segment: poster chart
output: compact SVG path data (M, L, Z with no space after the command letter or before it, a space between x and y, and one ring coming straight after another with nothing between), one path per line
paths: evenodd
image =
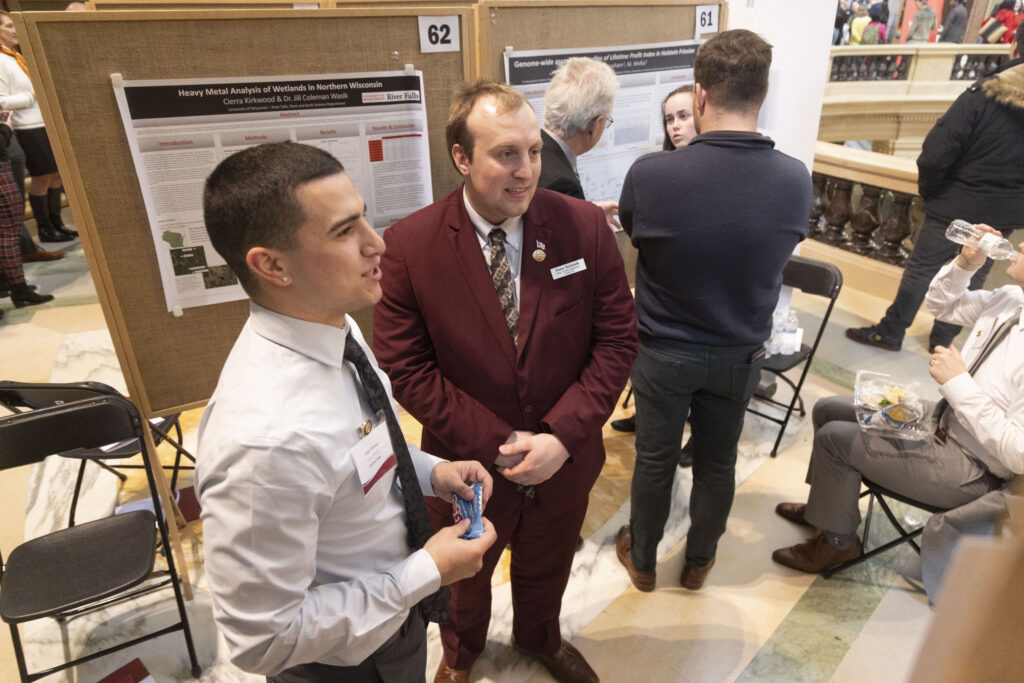
M612 116L614 123L605 132L597 146L578 159L578 171L587 198L595 201L618 200L626 173L634 160L643 154L661 149L663 140L663 115L661 105L667 94L679 86L693 81L693 63L700 40L600 48L586 48L505 52L504 60L506 82L527 97L543 126L544 95L552 72L571 57L587 57L603 61L616 72L620 85Z
M293 141L320 147L339 159L367 205L367 219L378 232L432 201L427 122L421 71L407 71L255 78L124 81L113 74L114 88L138 177L156 250L168 311L241 299L247 297L232 272L210 244L203 219L202 196L205 179L220 161L239 150L256 144Z

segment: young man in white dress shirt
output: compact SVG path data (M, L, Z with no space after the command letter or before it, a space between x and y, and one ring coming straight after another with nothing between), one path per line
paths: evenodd
M206 181L204 216L213 246L224 257L251 298L251 314L230 353L200 426L196 481L203 512L205 564L214 603L214 615L234 663L246 671L267 675L269 681L423 681L426 670L425 625L417 605L446 585L476 573L495 536L489 521L479 539L462 540L468 521L440 530L415 551L407 538L406 507L396 479L395 458L373 461L364 427L377 421L386 448L391 448L386 424L369 407L367 396L352 364L342 359L347 335L352 335L378 375L390 401L390 387L349 313L374 304L381 297L379 261L385 245L365 219L365 205L338 161L322 150L292 142L250 148L225 159ZM474 497L466 482L482 482L485 503L493 482L477 462L446 462L408 446L423 495Z
M1014 258L1006 272L1015 283L992 291L967 290L973 273L985 263L986 255L966 247L932 279L926 298L927 307L939 320L973 327L961 353L954 347L937 346L930 359L930 374L937 383L946 407L937 407L932 419L935 436L923 441L903 441L862 433L853 410L852 397L832 397L818 402L814 408L815 435L808 478L811 488L807 504L779 503L775 512L790 521L820 530L806 542L774 551L774 561L811 574L860 556L863 547L856 531L860 521L858 501L862 476L886 488L937 507L954 508L974 500L1024 472L1024 321L1020 316L1024 301L1024 244L1021 254ZM988 225L979 225L980 230L999 234Z

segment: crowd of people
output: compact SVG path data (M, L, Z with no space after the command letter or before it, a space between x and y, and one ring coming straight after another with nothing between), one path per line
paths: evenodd
M20 44L11 16L6 12L0 12L0 296L9 296L16 308L53 301L53 295L39 293L34 286L26 283L22 266L24 262L56 260L64 256L64 251L46 251L32 239L24 222L26 195L26 170L31 179L27 195L37 227L40 242L67 242L78 237L77 232L64 225L61 215L62 184L26 63L19 50Z
M636 452L628 523L616 534L616 555L637 590L656 589L657 545L664 532L685 423L691 421L693 483L681 586L700 591L712 570L734 497L737 446L747 404L756 390L787 260L808 229L812 193L809 171L756 129L767 90L773 48L754 32L730 29L702 43L695 57L693 86L668 93L662 105L665 149L640 157L627 172L619 199L587 202L576 165L611 125L617 84L611 69L591 59L571 59L556 70L546 96L543 128L522 93L490 80L464 84L454 93L446 129L446 145L463 183L447 196L395 223L380 238L365 218L365 205L339 162L322 150L290 142L252 147L224 159L206 181L203 212L211 240L251 298L250 316L227 360L200 426L196 484L203 511L205 561L216 621L236 665L275 681L423 681L426 664L425 622L439 623L443 655L433 681L466 681L488 645L492 573L503 550L509 547L514 648L544 664L556 680L591 683L600 679L583 655L561 636L559 615L590 493L605 460L602 430L629 378L636 398ZM829 398L815 406L809 502L779 504L780 517L818 530L808 542L775 551L776 562L813 573L860 554L858 495L862 476L933 505L950 507L974 499L1024 471L1024 355L1024 255L1007 270L1013 284L990 293L967 288L986 257L967 246L926 287L929 309L949 323L974 326L962 353L945 344L933 349L929 369L944 399L934 409L935 437L913 447L899 440L863 436L847 399ZM936 127L940 132L963 118L1024 139L1018 44L1005 68L975 85ZM940 217L948 188L975 179L973 146L945 159L944 175L928 174L929 153L922 153L922 195ZM481 499L484 519L476 538L464 538L470 521L453 516L452 495ZM620 224L639 253L633 297L612 229ZM404 442L391 394L423 426L419 449ZM372 351L350 313L374 305ZM1003 161L1021 201L1024 153Z

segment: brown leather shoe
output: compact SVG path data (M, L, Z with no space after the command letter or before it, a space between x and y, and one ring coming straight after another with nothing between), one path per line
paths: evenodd
M55 251L48 251L40 248L29 253L22 255L21 260L23 263L34 262L40 262L58 260L65 256L65 252L61 250Z
M814 526L805 519L806 503L792 503L784 502L778 504L775 509L777 515L791 522L801 526L810 527Z
M434 678L434 683L468 683L469 679L470 669L454 669L448 666L443 656Z
M855 545L846 550L841 550L827 540L824 533L819 533L812 538L802 543L774 551L771 558L778 563L808 573L819 573L827 568L859 557L863 552L863 545L859 539Z
M654 590L656 581L656 572L640 572L635 569L630 555L631 539L629 525L623 525L616 534L616 553L619 561L626 569L633 584L639 591L650 592Z
M715 565L715 557L705 565L701 566L694 565L686 561L683 568L680 581L681 585L686 589L695 591L702 588L712 567Z
M549 656L529 651L513 642L514 648L523 653L534 657L544 665L555 680L561 683L599 683L599 678L580 652L563 638L559 650Z

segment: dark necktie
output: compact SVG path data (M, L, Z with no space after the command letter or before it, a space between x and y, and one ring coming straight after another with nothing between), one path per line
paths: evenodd
M375 413L383 412L397 464L397 474L400 482L407 516L408 545L414 550L419 550L434 533L413 463L401 429L382 382L369 361L363 349L349 332L346 336L343 359L354 365L371 410ZM442 586L437 592L421 601L419 608L425 619L439 623L446 621L450 591L447 586Z
M1011 329L1019 322L1022 310L1018 309L1015 313L1001 324L989 338L979 354L968 369L968 373L973 376L977 370L1004 338L1008 336ZM947 430L941 426L941 422L949 407L948 402L943 397L936 405L934 411L936 429L935 435L943 444L947 441Z
M514 285L504 243L506 233L501 228L494 228L488 235L491 247L491 259L490 268L493 281L507 326L513 338L513 342L517 344L519 314L515 304Z

